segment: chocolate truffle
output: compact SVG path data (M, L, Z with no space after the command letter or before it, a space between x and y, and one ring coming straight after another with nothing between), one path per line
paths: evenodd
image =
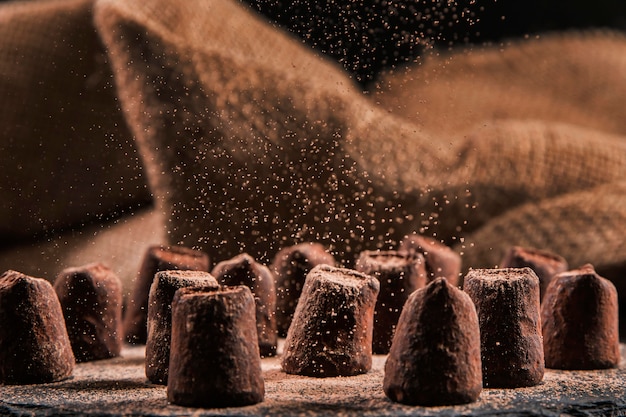
M324 246L318 243L304 243L284 248L277 253L269 269L274 273L276 281L277 302L276 313L278 336L285 337L292 320L295 309L307 274L317 265L325 264L335 266L336 262L333 256L325 250Z
M60 302L65 320L67 330L76 361L81 362L112 358L120 355L122 344L122 285L120 279L111 269L99 263L93 263L79 267L66 269L61 272L54 283L54 287Z
M424 257L419 253L410 254L406 252L386 251L362 251L356 261L355 270L374 277L380 282L380 291L377 299L374 316L373 339L373 353L380 354L385 354L389 352L394 332L404 304L411 293L416 290L425 286L427 278Z
M540 317L539 280L531 268L511 269L482 269L470 270L465 278L464 289L475 304L480 327L483 381L484 386L490 388L511 388L533 386L541 383L544 373L544 357Z
M542 319L546 367L562 369L601 369L618 367L620 359L618 325L618 301L615 286L608 280L599 276L591 265L587 264L578 269L561 273L555 276L547 289L542 308Z
M148 309L148 332L146 346L146 376L154 384L167 384L170 352L171 328L171 305L175 294L178 289L189 287L201 287L207 289L218 289L218 284L215 278L207 272L199 271L161 271L156 274L150 291Z
M138 344L145 343L147 338L147 315L149 292L156 273L165 270L182 270L209 271L209 256L201 251L179 246L168 247L158 246L152 246L146 252L127 307L124 318L124 328L126 339L129 343Z
M567 271L568 267L567 261L562 257L549 251L534 248L513 246L506 254L503 258L500 265L503 268L517 268L530 267L536 274L540 282L540 299L543 299L546 289L554 275L561 272Z
M433 406L462 404L476 401L482 390L480 336L478 320L474 305L469 296L457 287L449 284L444 278L437 278L426 287L415 291L408 299L402 311L386 364L383 385L384 393L393 401L411 405Z
M259 348L262 357L275 355L277 348L277 333L275 312L276 308L276 293L273 275L267 267L258 263L249 255L244 253L236 256L229 260L218 263L213 270L212 274L220 284L228 286L245 285L252 291L256 304L256 319Z
M286 373L317 377L349 376L368 372L371 368L372 360L372 344L373 316L376 299L379 289L379 283L375 278L353 270L325 265L319 265L308 274L286 339L281 365Z
M179 405L197 407L227 407L251 405L264 400L264 381L262 375L261 362L257 340L255 313L255 301L249 288L245 286L238 286L209 291L199 288L184 288L177 291L172 304L172 322L171 349L167 395L168 401Z
M452 285L460 285L461 261L461 257L449 247L434 239L417 234L410 234L403 239L400 244L398 250L411 253L421 253L424 257L426 261L426 270L428 274L428 282L438 277L445 277Z
M4 272L0 277L0 384L26 384L47 383L61 380L70 376L75 365L75 361L59 301L51 284L47 280L31 277L12 270Z

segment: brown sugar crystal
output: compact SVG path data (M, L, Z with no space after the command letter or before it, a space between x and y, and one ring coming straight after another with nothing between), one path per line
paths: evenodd
M482 390L480 339L478 320L474 305L469 296L457 287L449 284L444 278L437 278L427 286L414 292L407 301L401 314L385 368L383 387L385 393L392 401L412 405L433 406L462 404L476 401Z
M434 239L417 234L410 234L403 239L399 246L399 251L413 253L421 253L425 259L429 282L438 277L445 277L452 285L459 285L460 281L461 265L462 263L460 255L455 252L449 247Z
M618 367L620 360L618 325L618 300L616 288L611 282L597 274L592 265L587 264L575 270L560 273L554 277L546 292L542 306L542 321L546 367L562 369L601 369Z
M325 265L319 265L308 274L286 339L281 365L286 373L317 377L349 376L369 372L372 364L372 343L373 317L376 299L380 286L375 278L353 270Z
M207 272L199 271L161 271L156 274L150 291L148 309L148 332L146 344L146 376L154 384L167 384L170 352L171 328L171 305L175 294L178 289L190 287L199 287L207 289L218 289L218 284L215 278Z
M362 251L356 261L355 270L374 277L380 282L380 291L377 298L374 316L373 339L373 353L380 354L385 354L389 352L394 332L404 304L411 293L416 290L425 286L427 281L424 257L419 253L410 254L405 252L389 251Z
M544 356L541 332L539 289L539 280L534 272L529 268L511 269L480 269L470 270L465 278L464 289L475 304L479 320L481 343L483 382L484 386L490 388L511 388L533 386L541 383L544 373Z
M298 300L300 296L306 276L315 266L323 264L334 266L336 263L334 257L328 252L322 244L308 242L284 248L278 252L274 258L270 269L274 274L276 281L277 304L276 309L276 317L278 336L285 337L292 320Z
M111 269L99 263L93 263L79 267L65 269L60 273L55 281L54 286L62 308L68 334L76 360L80 362L112 358L120 355L122 344L122 285L120 279Z
M256 318L259 348L262 357L276 355L278 337L277 333L275 312L276 308L276 293L273 275L267 267L257 262L249 255L244 253L236 256L229 260L218 263L213 269L212 274L220 284L228 286L244 285L250 288L255 298L256 306Z
M149 292L156 273L165 270L183 270L208 271L210 266L210 261L208 255L201 251L179 246L166 247L162 246L152 246L146 251L124 318L124 328L126 340L130 343L137 344L146 343L147 335L147 316Z
M517 268L530 267L536 274L540 282L540 299L543 299L545 291L553 277L555 275L561 272L567 271L568 267L567 261L562 257L550 251L526 247L512 246L503 258L500 265L503 268Z
M74 367L75 361L59 301L51 284L45 280L28 276L15 271L7 271L0 276L0 384L25 384L48 383L64 379L70 376Z
M249 288L245 286L236 286L207 291L201 288L184 288L177 291L172 304L172 324L171 349L167 395L168 400L175 404L194 407L227 407L251 405L264 400L264 383L257 340L255 313L255 301Z

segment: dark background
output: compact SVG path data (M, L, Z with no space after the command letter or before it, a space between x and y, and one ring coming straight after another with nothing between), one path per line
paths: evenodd
M414 60L424 49L424 39L439 47L444 47L467 43L497 42L502 40L552 31L573 29L606 28L626 30L626 0L600 0L593 2L574 0L464 0L453 2L438 0L404 1L392 0L362 0L344 1L322 0L241 0L272 20L278 25L294 33L309 45L339 61L364 88L384 69L405 62Z

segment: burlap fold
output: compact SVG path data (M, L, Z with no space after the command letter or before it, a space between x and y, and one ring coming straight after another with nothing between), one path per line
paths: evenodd
M0 4L0 156L0 247L55 233L112 217L119 217L122 210L131 211L151 201L131 133L127 128L117 100L111 73L104 50L92 23L92 0L51 0L47 1L10 2Z
M145 159L151 162L150 181L168 218L170 237L178 243L202 247L220 260L244 250L262 260L270 258L280 247L305 240L317 240L330 245L348 265L359 250L394 246L402 235L415 231L433 235L450 244L472 237L459 246L471 266L491 265L503 246L533 241L566 256L574 265L583 261L612 262L623 256L614 252L616 240L596 239L591 252L579 238L575 244L564 236L577 237L572 225L592 221L620 231L619 207L607 208L603 218L596 217L600 200L581 206L577 196L601 191L619 199L619 182L626 172L626 145L621 137L574 125L541 121L476 121L485 125L470 134L426 131L409 121L391 115L358 93L345 74L235 2L222 1L152 2L105 0L97 2L96 24L109 53L123 105ZM548 237L542 241L530 238L542 227ZM573 71L594 70L582 60ZM500 228L515 230L508 242ZM541 64L560 58L544 56ZM603 228L589 224L589 232ZM554 210L551 216L540 215L546 210ZM604 254L589 259L590 252Z

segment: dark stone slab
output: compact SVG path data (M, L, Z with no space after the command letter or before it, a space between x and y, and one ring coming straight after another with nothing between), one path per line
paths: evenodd
M0 416L32 416L37 417L57 415L68 416L114 417L121 416L260 416L264 415L281 416L345 416L349 415L370 416L537 416L555 417L564 415L579 416L605 416L626 414L626 363L624 359L626 346L621 345L622 360L619 368L599 371L568 371L546 370L543 382L533 387L514 389L484 389L478 401L468 405L445 407L415 407L394 403L386 398L382 389L383 371L386 355L373 355L372 371L362 375L321 379L286 374L280 370L280 357L262 359L262 366L266 390L265 401L252 406L220 409L199 409L168 405L165 386L149 384L144 373L143 346L126 346L119 358L78 364L71 379L51 384L19 386L1 386L0 391Z

